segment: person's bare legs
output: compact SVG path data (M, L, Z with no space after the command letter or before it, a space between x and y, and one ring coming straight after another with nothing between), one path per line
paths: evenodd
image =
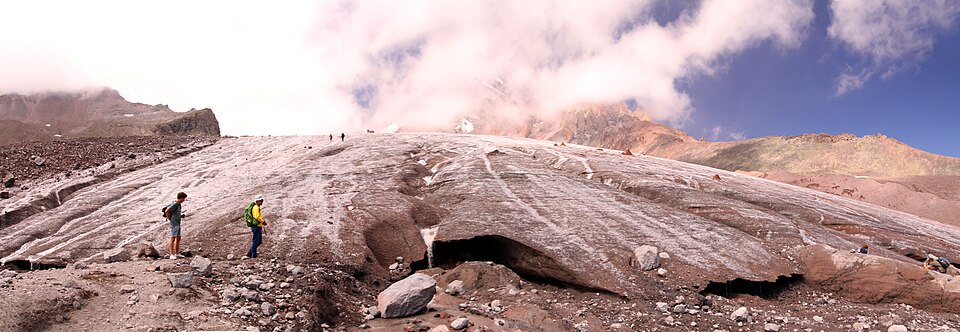
M173 256L176 255L174 251L175 241L176 237L170 237L169 243L169 247L168 252L169 252L169 256Z
M180 249L181 238L180 236L176 236L173 241L174 243L173 247L174 251L172 254L175 255L179 255Z

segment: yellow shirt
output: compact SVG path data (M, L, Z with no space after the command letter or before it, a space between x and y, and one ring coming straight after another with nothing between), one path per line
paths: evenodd
M266 223L262 216L259 205L254 204L254 206L252 210L252 217L258 221L258 227L261 227L266 224Z

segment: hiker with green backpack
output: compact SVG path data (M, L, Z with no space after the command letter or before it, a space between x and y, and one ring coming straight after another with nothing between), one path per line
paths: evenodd
M253 258L257 258L257 249L262 242L262 237L263 227L267 222L263 219L260 207L263 202L263 195L257 195L252 203L247 206L244 211L244 214L246 225L251 228L252 234L252 244L246 255L241 259Z

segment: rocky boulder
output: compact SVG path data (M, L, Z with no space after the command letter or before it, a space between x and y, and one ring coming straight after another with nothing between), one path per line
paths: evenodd
M236 301L240 296L240 294L235 291L235 290L231 288L227 288L220 292L221 299L225 301L230 301L228 302Z
M450 326L455 330L462 330L468 327L469 323L469 322L468 318L464 317L459 317L450 323Z
M748 320L749 316L750 316L749 311L746 307L741 307L736 310L730 315L730 319L737 322L744 322Z
M193 269L202 276L206 277L212 275L212 264L209 258L198 256L193 258L190 264Z
M382 317L387 318L404 317L412 315L422 311L426 309L426 305L431 301L436 292L436 281L429 276L420 273L416 273L406 278L393 284L379 294L377 298L378 304L377 306L380 312Z
M960 311L960 278L924 269L919 263L900 261L877 256L857 254L839 250L822 244L808 246L801 249L798 256L805 270L804 275L805 281L853 300L869 303L900 303L909 304L919 308L936 311L955 312Z
M908 332L908 329L903 325L891 325L887 330L887 332Z
M172 287L177 288L188 288L192 286L193 282L193 273L191 270L190 272L178 273L168 273L167 275Z
M14 177L8 177L3 180L3 186L6 188L10 188L15 186L16 184L16 178Z
M142 243L138 245L136 253L136 257L140 258L143 257L157 259L155 258L160 258L160 254L158 250L153 246L148 243Z
M631 261L632 265L646 271L652 270L660 266L659 248L648 245L644 245L635 249L633 260Z
M520 288L520 282L521 278L513 271L505 266L501 265L484 262L466 262L449 271L441 277L440 281L441 285L451 286L456 280L461 282L454 285L454 289L446 288L451 290L455 290L462 295L473 290L495 288L511 285L516 288Z
M129 252L122 248L115 248L104 252L103 255L104 260L108 263L117 262L129 261L131 257Z
M277 312L276 307L272 304L268 302L263 302L260 307L263 314L263 315L268 317L273 315Z
M465 290L463 281L459 280L455 280L451 282L446 286L445 292L451 295L457 296L465 293Z

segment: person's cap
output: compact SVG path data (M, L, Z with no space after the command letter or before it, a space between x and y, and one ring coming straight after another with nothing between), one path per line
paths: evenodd
M936 256L931 254L928 254L928 258L935 260L939 257Z
M255 197L255 201L263 201L264 199L263 195L258 195Z

